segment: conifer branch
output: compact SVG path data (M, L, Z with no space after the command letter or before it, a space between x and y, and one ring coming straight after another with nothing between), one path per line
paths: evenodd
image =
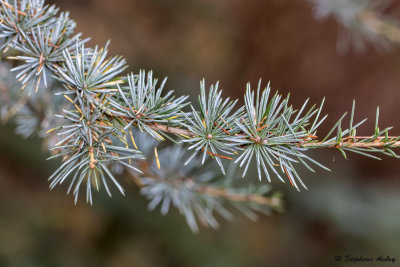
M332 16L346 30L347 34L341 34L338 44L339 50L347 49L348 46L352 46L357 50L365 50L365 43L369 43L380 49L387 49L394 45L400 45L400 21L388 13L386 9L393 1L389 0L385 1L363 0L308 0L314 4L316 18L323 19Z
M216 228L218 224L214 214L219 214L228 220L232 215L224 206L229 204L254 220L256 212L268 213L271 209L278 210L281 205L279 196L266 196L270 188L263 184L256 185L244 184L237 176L236 167L243 168L242 177L246 176L251 165L255 165L259 181L272 182L272 176L285 183L289 182L295 189L307 188L298 173L299 165L314 172L312 165L328 170L323 164L307 155L309 149L337 148L346 159L348 151L377 159L376 153L399 158L395 151L400 145L400 137L388 135L391 128L379 129L379 107L377 111L374 132L366 136L357 135L358 128L365 120L354 124L355 101L351 110L349 126L343 128L345 113L324 138L319 138L316 132L327 117L321 115L323 104L308 106L308 100L297 110L289 103L289 95L285 97L259 82L255 91L247 84L243 106L238 106L238 101L223 97L218 83L207 88L204 80L200 82L199 108L187 101L188 96L175 96L173 91L164 92L166 79L159 83L152 72L123 75L127 67L125 58L119 56L107 58L109 42L103 47L88 48L84 46L88 39L81 39L81 34L74 35L75 22L70 19L67 12L57 16L58 10L55 6L44 5L44 0L5 0L0 2L0 39L3 43L0 49L15 66L12 71L17 73L18 87L29 91L22 96L15 94L12 101L2 92L0 96L1 102L14 102L12 106L26 104L16 116L25 115L18 120L25 136L32 134L36 128L45 129L52 157L61 159L61 165L49 178L51 188L69 181L68 193L72 193L76 202L82 187L86 189L86 202L93 203L92 191L104 188L108 195L112 195L111 184L123 195L125 191L119 180L121 169L133 173L135 183L141 187L140 193L150 200L149 208L153 209L160 204L162 213L166 215L171 204L182 213L193 231L198 231L198 222ZM168 140L177 145L157 150L157 143ZM34 105L39 105L40 116L32 109ZM15 82L11 82L10 93L17 87ZM140 139L143 133L148 139Z
M342 142L339 143L335 142L321 142L317 139L313 138L307 138L306 137L307 141L302 140L296 143L298 147L311 148L325 148L332 147L330 148L345 147L370 148L384 148L388 146L395 147L400 147L400 141L393 141L399 138L395 136L387 136L389 137L381 136L376 137L372 136L350 136L342 139ZM148 124L148 127L153 128L152 129L179 136L195 137L196 134L188 130L178 127L170 127L166 125L155 123L151 124ZM375 140L372 142L357 142L360 140ZM240 135L244 133L240 133Z
M207 185L192 185L195 183L193 178L188 178L184 180L174 180L174 183L179 183L177 184L182 185L185 183L190 183L195 189L198 193L203 194L209 195L213 197L221 198L237 202L251 202L256 204L263 205L270 207L279 211L282 207L282 202L281 198L275 196L271 197L267 197L257 194L252 194L236 193L226 188L220 187L214 187ZM141 179L135 176L134 175L132 179L139 188L143 188L145 186L141 183Z

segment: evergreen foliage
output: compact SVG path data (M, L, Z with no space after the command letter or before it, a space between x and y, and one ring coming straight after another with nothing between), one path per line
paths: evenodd
M60 158L62 163L49 179L51 188L64 183L69 183L68 193L72 192L76 203L81 190L86 191L86 202L93 203L92 191L104 189L110 197L113 190L110 183L121 193L125 194L120 176L128 176L140 187L140 191L149 201L149 208L153 209L160 204L162 214L168 213L171 205L182 213L193 231L198 231L198 223L217 228L216 213L229 220L232 216L226 205L231 205L252 219L256 218L256 212L268 213L272 210L282 210L281 196L277 193L271 193L266 181L271 182L277 177L282 183L288 181L296 189L307 188L298 173L299 164L313 172L314 165L326 169L324 165L306 154L310 149L337 148L346 158L346 152L352 152L375 158L377 153L398 158L394 151L400 144L400 137L388 135L391 128L380 129L378 124L379 108L377 112L375 130L369 136L357 136L357 129L365 120L354 124L355 103L351 111L349 127L344 127L345 113L324 138L319 138L317 130L327 117L322 114L323 103L309 107L307 99L298 110L290 104L289 98L273 92L269 84L264 89L261 80L254 92L248 83L244 98L244 106L238 106L238 101L223 97L218 83L207 88L204 80L200 82L199 110L190 103L187 96L175 96L173 91L164 92L166 79L159 83L150 72L141 71L137 74L124 74L127 68L125 59L120 56L108 58L108 43L103 47L87 48L81 34L74 34L75 23L69 17L68 12L58 15L58 9L38 0L2 0L0 11L0 35L4 56L16 66L12 70L19 82L7 81L9 90L0 94L2 119L15 118L20 133L27 137L37 131L46 133L45 139L52 154L50 159ZM240 179L236 168L243 167L242 177L246 177L250 164L255 164L259 180L256 185ZM327 14L334 11L321 11L329 1L317 1L319 13ZM30 88L21 93L16 93L19 88ZM9 72L1 70L1 75L10 76ZM163 141L169 141L173 146L165 146Z

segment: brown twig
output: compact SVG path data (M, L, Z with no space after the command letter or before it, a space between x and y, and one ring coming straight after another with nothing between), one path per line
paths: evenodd
M282 204L280 198L276 197L267 197L255 194L249 194L249 195L231 192L225 188L208 186L209 185L200 185L195 183L193 178L186 178L180 179L174 179L174 184L184 183L190 181L194 189L199 193L206 194L210 196L222 198L232 201L239 202L250 202L262 205L265 205L274 208L279 208ZM131 171L131 177L133 182L140 188L144 186L141 181L140 177L139 177ZM156 177L152 179L157 179Z
M400 141L392 142L383 142L382 139L393 139L398 138L393 136L382 136L376 137L374 142L358 142L358 140L373 138L373 136L352 136L344 137L339 144L335 141L329 142L321 142L317 140L317 136L309 135L306 139L301 141L297 143L293 143L293 146L301 147L306 148L325 148L329 147L333 148L342 147L372 148L383 148L389 145L396 147L400 147ZM193 137L197 136L196 134L187 129L176 127L171 127L167 125L156 123L149 123L148 126L153 129L176 135L187 137ZM227 157L216 154L210 152L209 154L217 157L232 159ZM119 115L119 116L124 118L125 120L129 121L129 118ZM242 135L244 133L238 133L238 135ZM244 134L242 138L246 138ZM252 141L256 142L255 140Z
M188 130L177 127L170 127L167 125L160 124L156 123L152 123L148 125L151 128L155 130L159 130L164 132L182 136L194 137L196 134Z
M241 202L252 202L258 204L265 205L273 207L276 207L281 205L281 201L279 198L273 197L265 197L260 195L254 194L245 195L245 194L234 193L224 188L219 188L208 186L198 185L196 188L197 192L204 193L211 196L224 198L232 201Z
M319 148L325 147L323 148L329 147L333 148L342 147L366 148L383 148L389 145L396 147L400 147L400 141L390 142L391 141L387 142L378 141L383 139L385 137L379 137L379 139L372 142L356 142L350 141L340 142L338 143L334 141L330 142L318 142L306 143L301 146L301 147L308 148Z
M383 136L376 137L376 141L367 143L365 142L349 141L352 140L361 140L371 138L374 136L350 136L342 139L342 142L339 143L339 146L347 147L370 148L368 147L379 148L383 148L389 144L396 147L400 147L400 140L393 143L389 142L377 141L378 140L382 140L387 138L390 140L398 137L391 136L387 137ZM165 125L156 123L153 123L148 125L150 128L168 133L184 136L193 137L197 135L190 131L189 130L176 127L169 127ZM299 147L310 148L333 147L337 147L338 143L333 141L328 143L326 142L314 142L318 140L313 139L317 136L310 136L313 138L310 138L305 142L294 143L294 145L298 145Z

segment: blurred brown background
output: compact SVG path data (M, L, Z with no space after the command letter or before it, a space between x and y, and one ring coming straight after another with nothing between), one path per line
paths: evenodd
M71 197L64 196L66 187L48 191L46 179L58 162L45 162L46 152L41 149L40 140L32 138L25 140L13 134L13 124L0 127L0 266L334 266L342 265L334 260L335 255L346 255L370 257L392 256L400 263L400 162L390 158L379 161L354 155L345 161L337 151L314 151L313 155L325 162L334 172L330 173L321 170L315 174L304 171L303 177L310 190L299 193L275 181L273 187L285 191L287 212L269 217L262 217L255 224L240 216L232 222L222 222L221 231L203 229L199 235L193 235L176 211L164 217L158 211L150 212L145 208L147 204L134 187L127 188L127 197L116 196L109 200L105 194L97 195L93 208L83 203L83 199L75 206ZM378 53L373 48L362 54L353 53L337 54L336 47L338 26L334 20L319 22L314 19L312 7L305 0L162 0L120 0L54 1L63 10L71 10L71 17L78 22L78 31L92 38L91 45L103 45L111 38L111 55L122 54L127 58L131 71L137 72L141 69L154 70L157 77L169 76L167 86L180 94L197 95L200 79L205 78L208 85L219 80L226 96L242 98L247 80L255 86L259 78L284 94L291 93L292 104L299 107L309 96L314 104L327 97L325 111L329 116L321 132L326 132L343 112L350 109L353 99L357 100L356 118L360 120L365 117L371 118L361 129L366 135L372 132L376 105L381 107L381 127L394 126L393 134L400 134L399 102L400 98L400 50L395 48L388 53ZM384 263L371 263L367 266L380 266Z

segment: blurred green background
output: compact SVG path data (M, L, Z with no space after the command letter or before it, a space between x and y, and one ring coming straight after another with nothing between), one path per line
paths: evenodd
M47 178L59 163L46 161L47 154L39 139L31 138L25 140L13 133L12 123L0 127L0 266L256 266L336 266L346 264L334 261L335 256L393 257L397 260L393 266L400 262L400 162L390 158L379 161L352 155L345 161L338 151L314 151L313 155L327 164L334 172L303 173L304 180L310 190L298 192L275 181L273 187L285 193L286 213L261 218L255 223L239 215L233 222L221 221L221 229L217 231L204 229L197 236L191 233L183 218L175 211L166 216L160 216L159 211L147 212L146 202L133 185L127 186L127 197L116 195L110 200L105 194L97 194L93 208L85 203L82 198L76 206L62 187L49 192ZM327 97L325 112L330 114L322 131L326 132L343 112L350 109L354 98L357 102L356 118L374 117L376 106L381 106L381 126L395 126L393 133L400 134L400 89L400 49L394 49L384 55L371 49L361 54L337 54L336 47L338 25L332 20L318 22L314 20L312 7L305 0L112 0L70 1L52 0L63 10L70 10L84 36L92 37L91 45L103 45L111 38L111 55L122 54L127 58L131 71L137 72L141 69L154 70L157 77L168 76L167 88L182 94L194 96L198 93L200 79L205 78L208 85L219 80L226 96L242 98L247 80L255 85L259 78L284 94L291 92L292 102L297 107L310 97L312 103L319 103L323 97ZM373 118L360 129L369 135L373 129ZM366 266L381 266L385 263L370 263Z

